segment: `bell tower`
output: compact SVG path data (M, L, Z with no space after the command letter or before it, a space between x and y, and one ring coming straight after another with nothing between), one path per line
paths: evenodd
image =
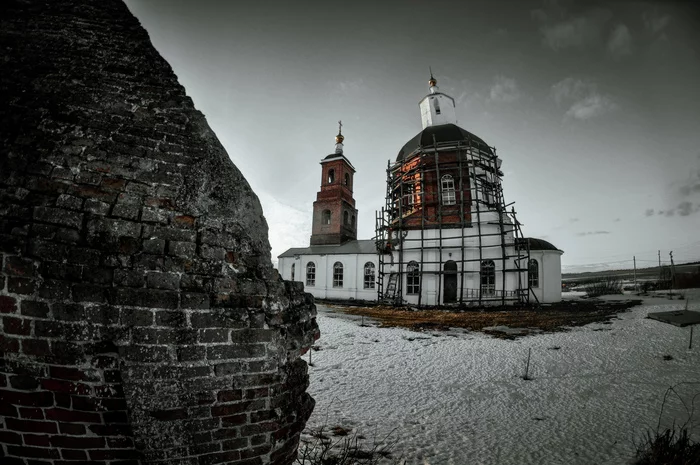
M353 186L355 169L343 153L343 145L342 124L339 120L339 130L336 136L335 152L327 156L320 162L322 169L321 187L316 200L313 204L313 213L312 234L310 240L310 245L338 245L357 238L357 211L353 194Z

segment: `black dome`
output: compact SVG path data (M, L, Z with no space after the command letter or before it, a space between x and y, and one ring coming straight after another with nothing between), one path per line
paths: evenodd
M422 147L433 147L433 135L437 143L456 142L464 142L471 143L472 146L478 147L480 151L493 155L492 149L479 137L453 124L446 124L435 126L429 126L407 142L400 151L396 160L398 162L403 161L404 157L412 153Z
M518 238L517 242L524 245L526 240L529 245L529 250L560 250L549 242L542 239L534 238Z

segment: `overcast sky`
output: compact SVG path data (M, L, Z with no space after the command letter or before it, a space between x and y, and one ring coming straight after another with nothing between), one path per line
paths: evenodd
M169 61L182 84L260 198L269 224L273 259L288 248L308 246L313 201L320 185L320 160L333 151L338 119L342 119L346 155L357 169L354 194L359 211L358 239L373 237L375 212L384 205L387 160L394 159L402 145L421 130L418 102L428 91L428 66L432 66L440 90L456 98L458 124L493 145L503 160L505 200L514 203L526 235L548 240L564 251L563 271L595 269L600 263L630 268L635 254L639 265L654 265L659 248L665 261L671 249L677 262L700 259L700 12L691 2L604 2L520 0L506 1L311 1L127 0L127 4L148 31L156 48Z

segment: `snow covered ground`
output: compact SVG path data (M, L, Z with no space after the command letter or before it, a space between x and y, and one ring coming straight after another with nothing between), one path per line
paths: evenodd
M529 336L513 340L503 340L461 330L421 333L396 328L362 327L359 320L318 304L318 320L322 335L318 343L321 350L312 352L311 383L309 391L318 403L308 425L312 427L319 425L353 427L369 439L389 437L396 455L402 456L408 464L622 464L631 462L638 442L648 429L656 429L666 388L682 381L699 383L679 386L677 390L688 406L700 389L700 327L695 328L692 350L688 350L690 328L680 328L644 318L650 312L683 309L685 301L646 297L644 304L618 316L611 324L593 324L558 333ZM669 397L661 424L683 423L688 416L678 397ZM532 352L529 381L521 380L529 348ZM688 309L700 311L700 292L696 291ZM700 412L695 417L695 440L700 433ZM700 396L694 402L700 411Z

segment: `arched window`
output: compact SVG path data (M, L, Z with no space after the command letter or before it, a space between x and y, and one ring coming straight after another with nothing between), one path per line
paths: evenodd
M309 286L315 286L315 277L316 273L315 264L314 262L308 262L306 266L306 285Z
M343 219L344 225L349 225L349 214L346 210L343 215Z
M481 268L480 272L481 280L481 292L482 296L493 296L495 293L495 279L496 275L495 270L495 264L493 260L485 260L481 262Z
M332 184L334 182L335 178L335 174L334 169L329 169L328 174L328 184Z
M456 199L454 179L450 174L442 176L441 180L442 198L442 205L456 205Z
M351 185L350 184L350 177L349 173L345 173L344 178L344 184L347 186Z
M529 287L534 288L539 288L539 265L537 259L529 259L528 274Z
M419 265L414 261L410 261L407 265L407 278L406 295L415 295L419 294L420 290L420 274Z
M343 266L341 262L336 262L333 266L333 288L343 288Z
M331 224L331 211L329 210L324 210L322 213L322 224L327 225Z
M352 215L351 220L351 225L354 230L356 223L356 219L355 215Z
M364 289L375 289L375 264L371 262L367 262L364 266Z
M292 264L291 267L291 281L294 281L295 277L295 264Z

